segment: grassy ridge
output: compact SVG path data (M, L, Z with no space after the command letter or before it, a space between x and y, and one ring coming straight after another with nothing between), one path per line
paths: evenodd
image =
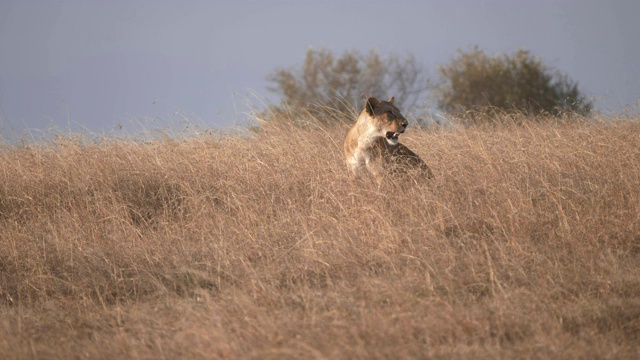
M269 128L257 136L204 136L181 140L156 140L144 143L113 139L87 144L63 138L48 144L3 148L0 157L0 358L403 358L426 357L483 358L507 357L566 358L604 357L637 358L640 352L640 124L636 121L612 124L531 124L490 128L449 128L431 131L410 130L402 139L430 165L437 179L427 183L396 179L383 188L349 180L341 149L346 127L326 130Z

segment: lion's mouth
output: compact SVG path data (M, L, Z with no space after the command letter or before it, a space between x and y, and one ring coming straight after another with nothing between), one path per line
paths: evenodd
M400 134L401 133L396 132L392 132L390 131L385 134L387 141L392 144L396 144L398 142L398 138Z
M400 133L390 131L386 133L386 138L390 140L398 140Z

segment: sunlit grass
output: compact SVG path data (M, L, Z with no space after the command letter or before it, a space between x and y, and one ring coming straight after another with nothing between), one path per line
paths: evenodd
M82 141L69 137L2 148L0 157L0 358L345 358L636 358L640 346L640 122L604 121L562 123L510 121L487 128L448 127L408 131L401 140L424 159L436 175L432 182L390 181L386 188L348 178L341 147L347 128L267 126L252 136L205 134L143 141L112 139Z

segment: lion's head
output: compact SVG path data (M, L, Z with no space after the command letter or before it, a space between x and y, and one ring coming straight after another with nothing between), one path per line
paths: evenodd
M404 117L396 106L394 106L394 99L393 97L386 101L381 101L374 97L370 97L366 102L365 107L365 112L369 115L371 124L375 127L375 131L380 137L384 137L390 145L398 145L398 136L403 133L408 125L408 121Z

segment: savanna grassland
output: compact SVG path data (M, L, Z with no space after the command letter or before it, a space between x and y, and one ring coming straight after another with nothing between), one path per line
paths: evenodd
M617 120L562 124L550 122L463 128L455 126L424 130L410 129L400 139L430 164L435 180L389 179L383 188L366 181L351 181L343 162L342 143L347 128L299 128L269 127L253 135L215 134L143 141L108 139L83 141L68 137L19 145L2 145L0 157L0 359L193 359L204 358L249 359L557 358L640 358L640 122Z

